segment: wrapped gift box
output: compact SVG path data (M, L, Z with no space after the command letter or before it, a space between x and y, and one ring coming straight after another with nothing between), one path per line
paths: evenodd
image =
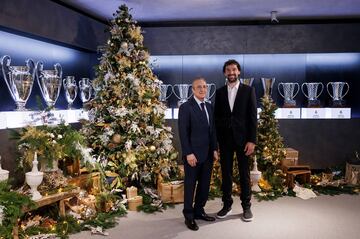
M130 199L136 197L138 195L137 190L137 188L133 186L126 188L126 195L127 199Z
M128 210L131 211L137 211L137 207L143 204L143 200L142 196L134 196L136 197L129 198L128 201Z
M298 165L298 158L299 152L296 150L292 148L285 148L286 152L285 156L286 158L282 160L282 167L284 167Z
M164 203L182 203L184 200L184 182L182 181L171 181L173 182L163 183L165 182L160 182L158 186L159 195L161 199Z

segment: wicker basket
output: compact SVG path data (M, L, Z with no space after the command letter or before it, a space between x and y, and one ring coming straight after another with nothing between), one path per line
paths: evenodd
M128 199L128 210L131 211L137 211L137 207L143 204L143 200L142 196L135 196L135 197Z

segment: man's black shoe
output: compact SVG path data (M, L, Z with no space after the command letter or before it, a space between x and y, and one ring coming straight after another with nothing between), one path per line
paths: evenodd
M231 207L224 207L217 213L216 217L222 219L226 217L231 214L232 210Z
M208 214L204 213L203 213L199 215L195 215L195 219L198 219L206 221L215 221L215 217L209 216Z
M197 231L199 228L194 219L191 220L185 219L185 224L190 230Z

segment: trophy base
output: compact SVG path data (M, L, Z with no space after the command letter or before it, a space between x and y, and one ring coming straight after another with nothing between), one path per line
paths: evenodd
M330 105L331 107L336 108L342 108L346 106L346 104L345 100L333 100Z
M296 101L294 100L290 100L288 101L284 101L283 109L284 108L296 108Z
M21 102L16 102L17 109L16 107L15 111L27 111L29 110L25 108L25 104L27 103Z
M320 100L308 100L308 102L307 107L310 108L319 108L321 107Z

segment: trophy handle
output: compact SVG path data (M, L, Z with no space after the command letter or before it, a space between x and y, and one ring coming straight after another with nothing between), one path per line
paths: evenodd
M9 74L10 70L10 66L11 60L10 56L6 55L4 55L1 61L3 76L5 82L10 92L11 96L14 99L12 100L16 100L16 98L12 90L11 89L11 85L9 81L12 79L8 79L7 75Z
M342 97L345 97L347 94L349 90L349 84L346 82L344 82L347 87L347 91L345 93Z
M321 84L321 89L320 93L315 97L318 98L321 94L323 92L324 86L320 81L319 84L320 86Z
M27 59L26 62L26 64L29 69L29 74L30 72L33 78L35 76L36 68L34 61L31 59Z
M307 94L305 93L303 89L304 85L306 85L306 83L303 83L301 87L302 93L307 97L305 98L309 98Z
M175 84L172 88L172 90L175 96L179 99L180 99L180 96L177 95L175 89L176 85L179 89L179 84Z
M62 77L62 68L60 64L58 63L57 62L54 66L55 72L56 70L57 75L61 80Z
M166 100L172 95L173 91L173 86L169 84L167 86L171 89L170 92L170 94L165 98ZM167 89L166 94L168 91Z
M40 62L37 62L36 67L36 77L41 93L44 96L45 95L43 91L43 87L42 83L40 79L42 74L44 63L42 61L38 61Z
M329 86L331 83L332 82L328 82L326 86L327 91L328 93L331 97L332 99L333 97L334 96L330 93L329 89Z
M284 85L283 84L281 81L278 85L278 91L280 95L284 98L285 98L283 94L281 93L280 89L280 85Z
M188 99L192 97L193 95L192 87L191 86L193 85L189 84L188 83L189 89L188 87L188 91L191 90L191 92L189 96L186 98Z
M300 87L298 83L295 83L296 86L297 84L297 90L293 97L295 98L298 93L299 93Z
M209 99L211 99L214 95L216 91L216 85L214 83L210 83L209 86L209 90L208 88L209 92L210 93L211 91L212 85L214 88L214 90L212 94L210 94L209 94Z

